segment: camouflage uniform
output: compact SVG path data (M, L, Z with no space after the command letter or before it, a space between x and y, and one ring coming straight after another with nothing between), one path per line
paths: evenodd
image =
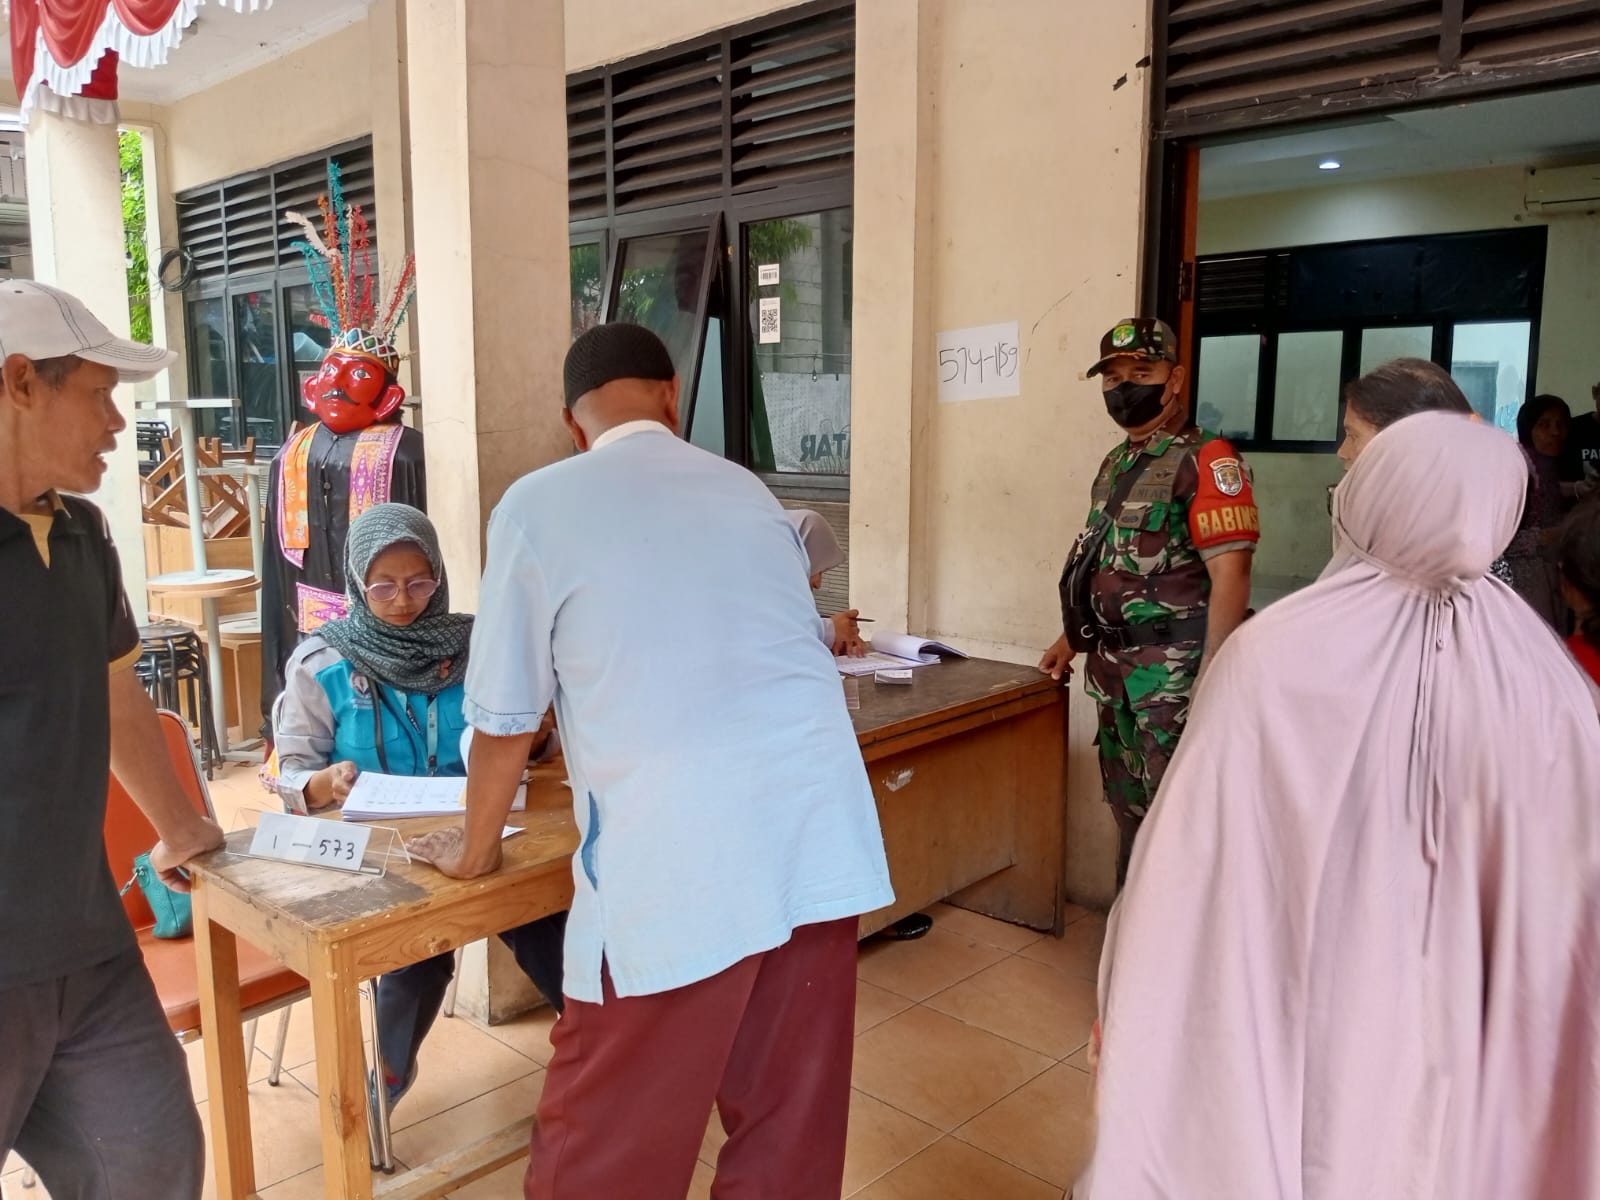
M1106 536L1091 587L1091 602L1101 625L1113 629L1205 615L1211 586L1204 559L1233 550L1254 549L1260 529L1247 469L1229 442L1195 428L1156 438L1136 450L1125 441L1105 458L1094 485L1090 524L1098 520L1118 478L1142 455L1154 458L1120 510L1120 516ZM1123 833L1124 854L1155 795L1187 719L1190 693L1201 663L1204 640L1196 639L1116 650L1102 644L1086 657L1086 690L1099 706L1098 744L1106 795Z

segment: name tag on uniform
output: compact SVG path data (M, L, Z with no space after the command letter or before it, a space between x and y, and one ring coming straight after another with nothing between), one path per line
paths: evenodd
M355 873L373 872L362 865L372 830L368 827L284 813L262 812L250 845L249 856L328 868Z

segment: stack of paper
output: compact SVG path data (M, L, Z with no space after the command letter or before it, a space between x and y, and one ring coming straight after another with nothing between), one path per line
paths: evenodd
M938 663L946 655L963 658L968 656L955 648L939 642L903 634L877 632L871 638L871 652L861 657L836 657L837 668L843 675L854 676L872 674L879 670L905 669Z
M430 817L458 815L464 812L464 797L466 782L465 778L408 777L369 772L360 774L342 808L342 818L347 821L390 820L411 817ZM524 785L518 789L512 811L522 811L526 804L526 789Z

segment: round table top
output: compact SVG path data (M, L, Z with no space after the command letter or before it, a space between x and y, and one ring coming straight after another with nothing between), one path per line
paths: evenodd
M261 584L252 571L238 568L222 569L218 568L202 572L192 571L173 572L148 579L146 586L150 592L173 592L200 598L217 598L251 592L259 588Z

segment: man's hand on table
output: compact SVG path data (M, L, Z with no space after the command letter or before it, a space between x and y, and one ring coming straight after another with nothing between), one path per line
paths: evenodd
M465 830L458 826L420 835L407 841L407 849L430 863L442 873L451 878L470 879L492 873L500 868L502 860L501 844L497 839L492 843L487 853L469 855Z
M210 819L197 817L195 824L184 836L182 841L158 841L150 852L151 864L163 883L174 891L185 892L190 890L189 877L179 868L192 858L222 846L224 842L224 832L218 824Z

